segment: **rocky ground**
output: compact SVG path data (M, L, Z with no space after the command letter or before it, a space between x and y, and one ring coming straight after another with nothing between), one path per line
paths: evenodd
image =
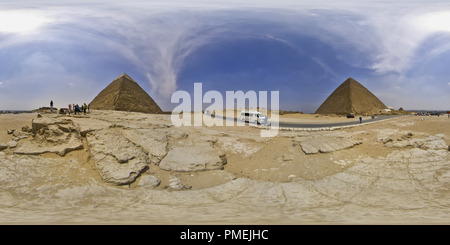
M280 131L277 137L262 138L258 127L173 127L169 115L157 115L108 111L94 111L89 115L63 116L41 114L0 115L0 223L149 224L322 224L326 223L349 224L411 224L448 223L450 219L450 120L446 117L404 117L333 131Z

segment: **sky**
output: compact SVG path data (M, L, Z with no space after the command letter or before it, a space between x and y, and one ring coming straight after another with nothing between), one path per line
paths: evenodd
M33 1L1 1L0 6L0 109L30 110L46 106L53 100L55 107L66 107L71 103L90 103L98 93L122 73L127 73L151 96L164 111L169 111L178 105L170 103L172 94L178 90L193 91L194 83L202 83L203 91L216 90L225 95L225 91L280 91L280 109L313 113L328 96L348 77L354 78L378 97L385 105L408 110L450 110L450 3L446 1L337 1L326 0L292 1L287 0L217 1L196 0L174 1Z

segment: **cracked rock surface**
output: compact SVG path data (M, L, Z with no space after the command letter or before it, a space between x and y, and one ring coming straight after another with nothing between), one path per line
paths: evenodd
M135 145L120 133L110 129L102 129L87 133L87 139L92 156L92 158L104 181L118 185L128 184L133 182L148 166L149 160L148 156L137 146Z
M15 149L4 144L0 153L0 223L41 223L146 224L383 224L448 224L450 219L450 131L447 118L430 117L425 120L415 117L406 117L330 132L303 132L281 131L275 138L261 138L256 127L172 127L169 116L107 111L93 111L89 116L50 118L44 114L33 128L35 136L20 139ZM36 148L40 145L56 146L60 142L66 148L72 136L82 148L61 154L57 151L43 151L30 154L19 154L18 149ZM20 131L23 126L32 126L33 115L0 131L0 142L10 142L15 136L7 133L7 129ZM2 115L0 120L8 119Z

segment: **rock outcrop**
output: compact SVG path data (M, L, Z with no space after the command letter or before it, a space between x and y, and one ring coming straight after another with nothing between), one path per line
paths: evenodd
M73 124L72 120L60 118L43 117L33 119L32 124L32 131L33 135L32 139L21 144L14 152L15 154L36 155L47 153L55 153L63 156L69 152L75 150L82 149L83 147L80 133Z
M167 153L167 148L168 140L166 134L159 130L151 129L122 129L122 135L135 144L141 147L145 153L147 153L149 157L153 162L157 164L165 157Z
M87 139L90 151L95 165L104 181L112 184L119 185L129 184L135 181L135 180L143 171L147 169L151 159L137 146L131 142L120 133L112 129L103 129L90 132L87 135Z
M226 163L225 156L217 152L213 147L195 146L188 146L186 147L176 147L169 152L159 165L160 169L171 171L202 171L207 170L222 169L224 164Z
M298 141L303 151L307 154L327 153L341 150L345 149L350 148L356 145L362 144L361 140L337 136L336 137L330 136L320 135L315 136L297 138L295 141Z

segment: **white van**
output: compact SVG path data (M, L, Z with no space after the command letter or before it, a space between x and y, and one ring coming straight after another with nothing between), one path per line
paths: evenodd
M248 122L258 124L266 124L266 116L261 113L257 111L242 111L240 115L240 120L244 122Z

